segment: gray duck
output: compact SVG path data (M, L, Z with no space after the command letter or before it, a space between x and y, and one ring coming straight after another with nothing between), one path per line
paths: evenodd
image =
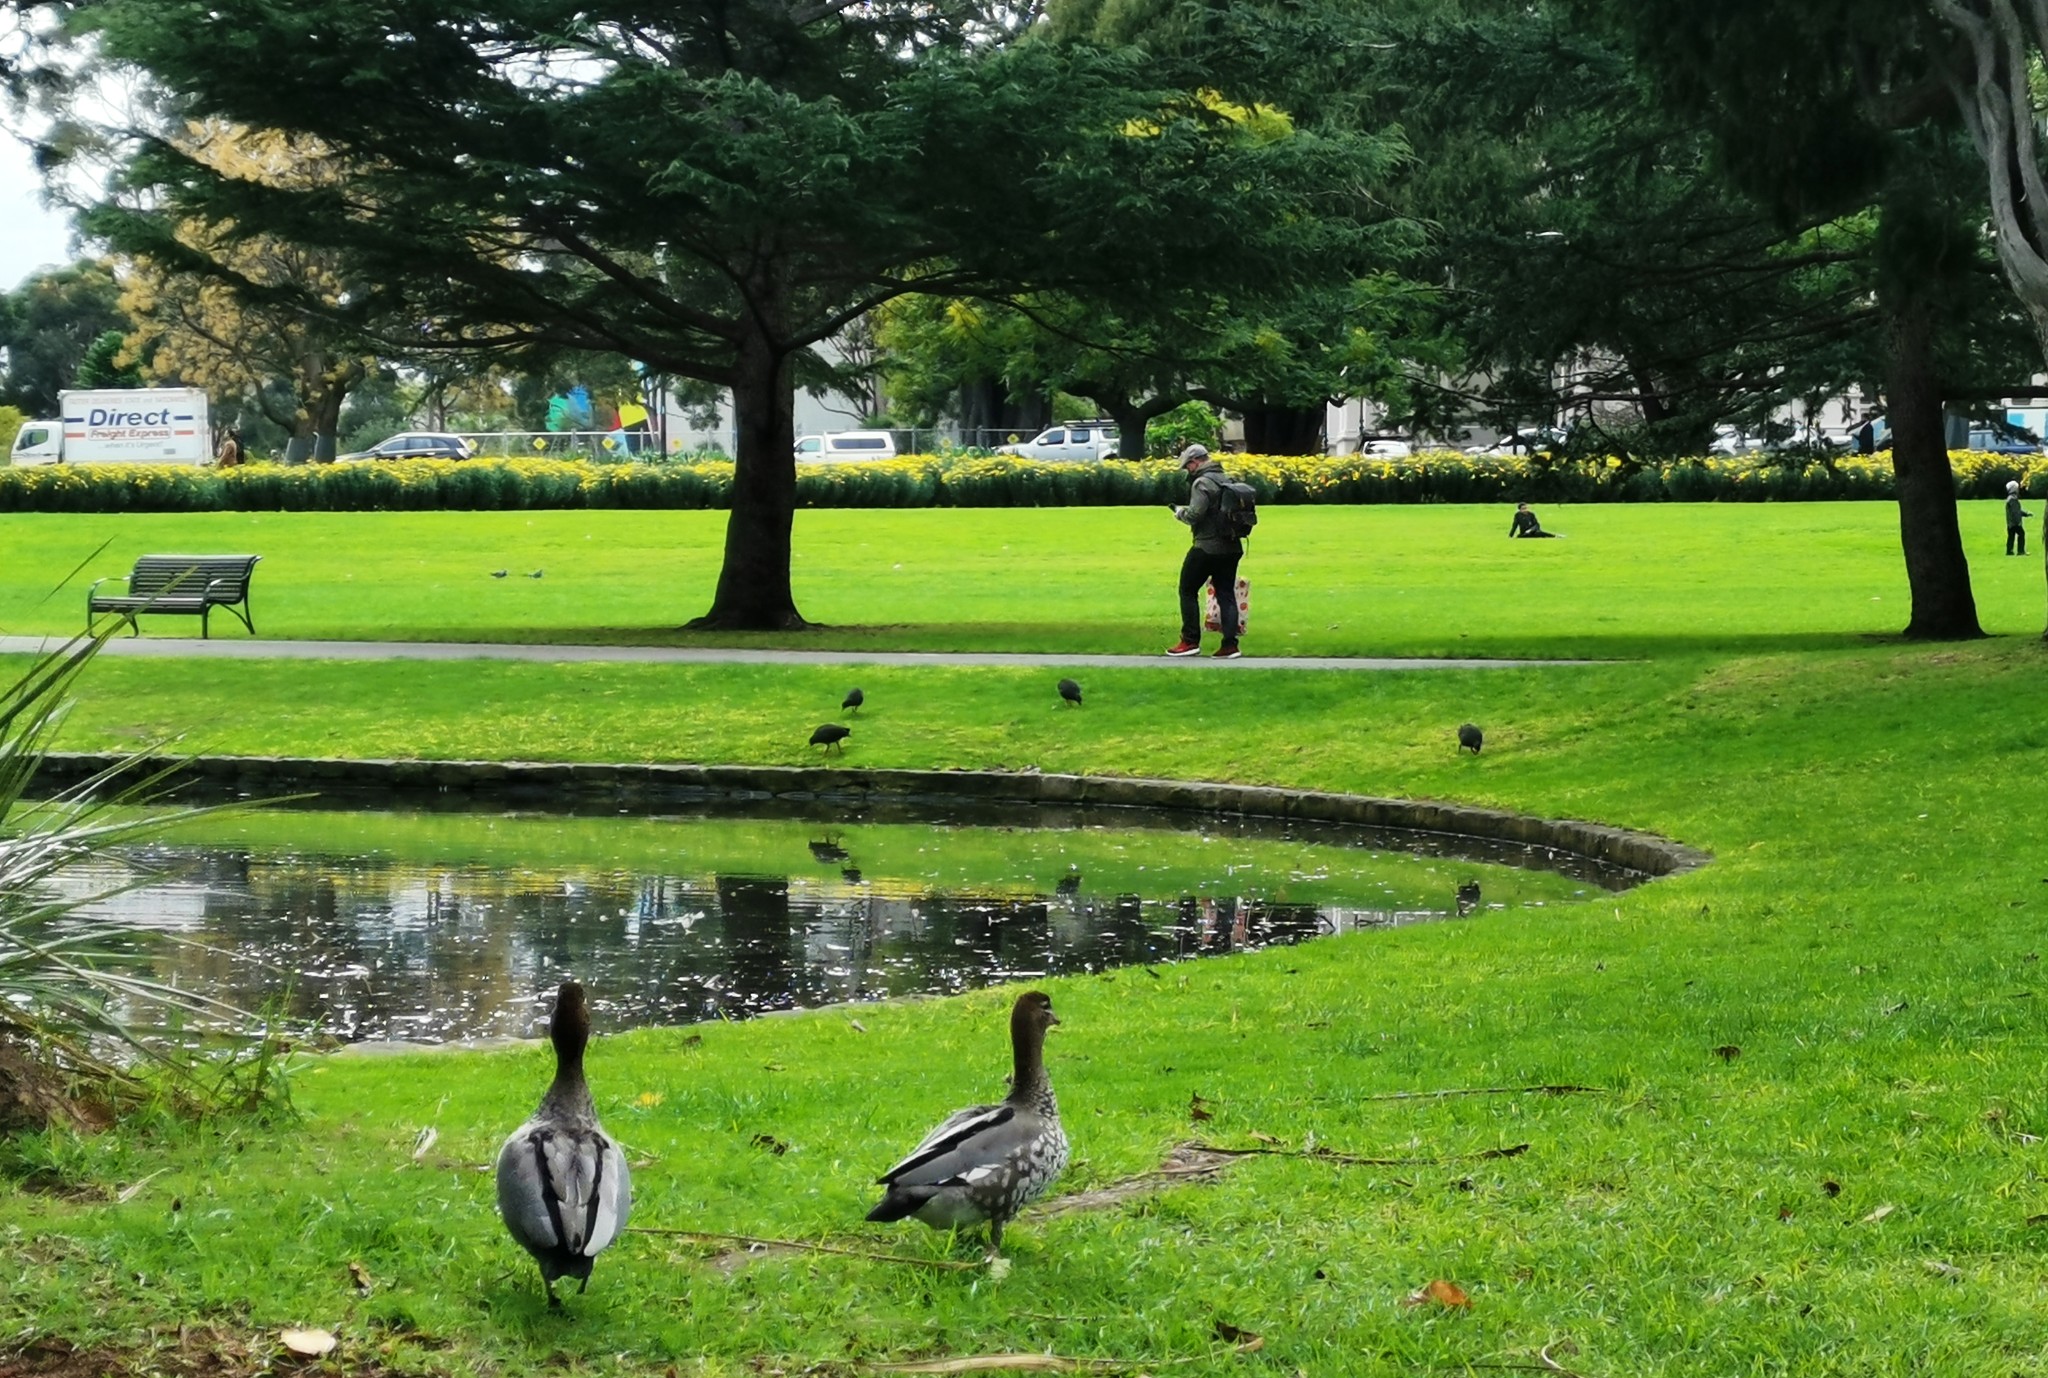
M548 1031L558 1064L555 1077L534 1115L509 1136L498 1155L496 1173L499 1210L509 1233L539 1263L550 1307L561 1307L554 1281L565 1276L580 1280L579 1294L586 1290L596 1255L613 1242L626 1226L631 1206L630 1174L622 1151L600 1126L583 1070L583 1058L590 1031L590 1017L583 986L573 980L562 984Z
M1010 1095L999 1104L970 1107L953 1113L878 1181L888 1188L884 1198L865 1218L882 1223L914 1217L935 1228L947 1229L989 1222L991 1253L1000 1252L1002 1225L1048 1189L1067 1163L1068 1147L1042 1053L1048 1029L1059 1021L1046 994L1034 991L1020 995L1012 1010L1011 1025L1014 1065Z

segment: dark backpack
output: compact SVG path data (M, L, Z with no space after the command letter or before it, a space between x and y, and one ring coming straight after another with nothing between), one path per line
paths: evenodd
M1258 523L1256 490L1249 484L1227 478L1219 478L1217 482L1219 510L1227 521L1233 534L1240 540L1247 538Z

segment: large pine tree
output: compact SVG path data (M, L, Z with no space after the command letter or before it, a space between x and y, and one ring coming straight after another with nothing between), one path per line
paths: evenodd
M173 128L133 131L119 198L93 225L120 245L180 263L169 227L196 217L235 235L268 234L340 254L352 283L345 310L360 324L412 321L410 346L617 352L665 373L732 389L738 434L733 504L717 594L703 625L763 629L802 626L789 581L794 500L793 360L888 299L915 292L1007 298L1031 290L1077 291L1154 310L1177 295L1245 303L1365 268L1366 175L1383 151L1373 138L1297 131L1282 139L1254 137L1220 111L1191 63L1163 64L1012 32L1019 12L998 4L865 0L624 0L592 6L583 0L102 0L84 10L104 54L150 73L174 120L219 120L321 144L348 170L330 186L267 186L223 174L182 153Z

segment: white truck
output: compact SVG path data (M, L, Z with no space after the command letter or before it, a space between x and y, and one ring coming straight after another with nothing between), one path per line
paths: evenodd
M202 388L67 390L60 394L62 420L31 420L22 425L12 446L11 461L16 466L93 463L207 464L213 457L207 393Z

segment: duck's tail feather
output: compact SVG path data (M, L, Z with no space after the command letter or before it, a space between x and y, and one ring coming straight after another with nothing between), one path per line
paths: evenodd
M902 1186L892 1186L881 1202L868 1213L866 1220L873 1222L890 1222L907 1218L915 1214L932 1196L934 1189L930 1187Z

